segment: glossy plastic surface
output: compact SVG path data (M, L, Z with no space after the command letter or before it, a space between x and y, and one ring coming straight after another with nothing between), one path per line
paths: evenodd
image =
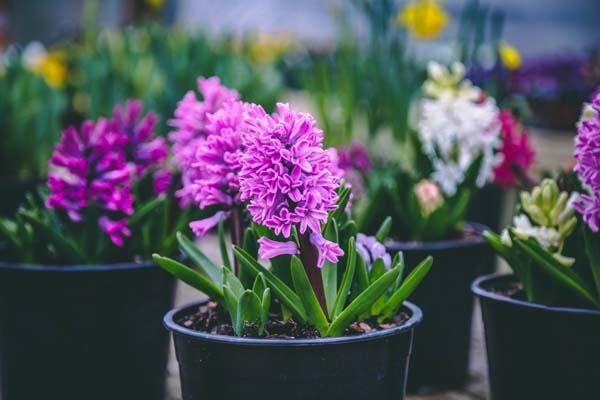
M0 263L0 360L2 400L57 399L115 400L126 399L162 400L164 396L165 376L168 348L168 336L161 325L162 315L172 307L175 281L171 276L153 264L129 264L69 267L25 265Z
M354 400L377 399L404 399L406 377L414 328L420 323L422 316L420 309L413 304L405 303L405 310L412 316L404 325L391 329L353 337L296 340L276 339L252 339L208 334L189 330L174 322L180 315L192 312L201 302L168 312L164 320L165 325L173 334L179 367L184 400L218 399L222 400L261 399L329 400L334 399Z
M512 299L492 292L490 288L503 286L507 282L516 280L513 275L501 275L495 274L479 278L472 284L472 290L480 300L485 331L491 394L493 400L570 399L600 399L600 310L551 307Z
M386 244L387 250L394 254L398 251L403 251L408 272L429 255L433 256L433 265L428 275L408 299L419 305L426 317L414 342L408 384L408 392L425 392L449 389L460 389L466 384L468 376L468 366L473 308L473 297L470 291L470 283L487 268L494 258L492 251L480 235L487 228L481 224L470 223L464 227L472 233L464 239L420 243L410 242L398 242Z

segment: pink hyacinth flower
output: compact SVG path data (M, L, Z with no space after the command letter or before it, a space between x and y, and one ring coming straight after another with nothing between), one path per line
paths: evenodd
M285 255L294 255L299 253L299 249L294 241L279 242L279 241L272 240L266 237L262 237L258 240L259 246L258 254L262 259L267 260L278 256Z
M327 221L327 212L336 209L338 196L336 192L339 182L339 177L332 173L333 167L330 154L323 149L323 132L317 128L315 119L308 114L292 110L287 104L278 103L277 112L271 115L267 114L262 107L252 104L245 107L241 138L244 149L242 156L242 167L239 175L240 191L240 200L250 202L247 208L256 223L269 227L286 238L290 236L292 227L298 225L301 235L308 231L319 233L321 224Z
M330 241L326 240L321 234L312 232L310 236L310 242L318 249L318 254L317 267L322 268L326 260L334 264L338 262L338 257L344 256L344 251L340 248L338 244Z
M222 218L227 219L231 213L223 211L218 211L212 216L204 219L191 222L189 225L190 228L198 238L204 237L208 231L215 227L219 223Z
M108 234L112 242L117 246L122 247L124 243L124 237L129 237L131 233L127 226L127 220L112 220L105 216L99 218L98 222L100 227L104 232Z

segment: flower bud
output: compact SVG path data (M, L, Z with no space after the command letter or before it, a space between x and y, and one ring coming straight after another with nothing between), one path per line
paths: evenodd
M436 210L443 204L444 200L442 195L437 185L429 180L422 180L415 186L414 191L417 197L420 206L421 212L423 216L428 216Z

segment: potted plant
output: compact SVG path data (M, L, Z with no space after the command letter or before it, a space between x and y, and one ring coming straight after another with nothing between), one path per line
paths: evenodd
M600 131L600 97L597 93L587 115L579 126L575 155L577 162L575 170L580 180L562 176L559 181L564 187L560 189L555 180L547 179L532 191L523 193L513 225L500 236L489 232L485 233L486 241L509 263L515 275L492 275L478 278L471 287L481 301L487 344L492 399L571 398L594 398L599 391L600 373L596 360L600 353L597 337L600 333L600 251L599 221L600 187L598 183L598 154Z
M376 167L367 177L368 199L359 218L359 228L371 233L390 211L394 218L390 239L385 244L390 253L403 252L407 268L414 266L427 254L432 254L436 262L436 270L427 281L416 290L411 299L417 303L428 317L421 327L419 336L415 341L412 365L414 369L409 377L409 391L416 391L447 388L462 388L467 379L473 300L469 290L470 282L492 263L493 256L481 235L485 228L482 224L464 222L465 215L471 196L488 181L501 161L498 152L501 146L499 111L492 99L464 78L464 66L455 63L450 70L433 62L429 66L429 77L423 87L424 95L417 107L415 129L411 133L411 141L405 152L412 154L412 161L399 167L396 163Z
M204 130L183 173L189 179L185 192L199 209L213 209L213 216L189 223L198 238L217 226L221 261L210 260L185 234L178 235L179 244L190 260L189 266L159 255L153 256L157 263L180 279L208 295L209 299L170 311L164 318L165 325L173 333L184 399L258 397L275 398L289 392L299 399L320 399L332 396L351 399L384 397L403 398L413 330L423 317L417 306L403 302L429 270L433 261L429 257L404 279L402 257L398 255L392 259L381 243L389 230L389 222L380 228L376 238L357 235L356 224L349 215L350 188L341 182L332 157L322 146L323 135L311 115L293 110L286 104L278 104L275 114L267 114L262 107L240 101L235 97L220 103L218 110L208 116ZM224 235L226 224L230 226L233 258ZM176 117L195 119L194 115L180 107ZM220 88L222 99L230 94L226 88ZM195 124L187 124L191 136Z
M141 101L130 101L125 105L116 105L112 118L84 122L79 129L72 126L65 130L50 160L47 186L27 197L27 203L18 210L14 219L0 219L0 369L2 373L2 396L3 400L45 398L78 399L123 399L128 398L163 399L168 337L160 327L160 318L172 306L175 280L151 261L151 251L159 248L166 254L173 254L176 249L175 233L187 219L186 213L170 205L171 174L167 168L168 146L163 138L155 137L153 131L158 118L150 112L143 117Z

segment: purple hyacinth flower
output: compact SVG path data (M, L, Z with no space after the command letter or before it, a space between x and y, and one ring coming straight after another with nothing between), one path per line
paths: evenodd
M126 142L120 134L110 128L108 121L101 119L96 122L87 121L82 124L80 130L70 127L64 131L61 140L56 146L49 162L48 186L50 191L46 204L48 208L63 209L72 221L81 222L83 218L82 212L84 208L93 205L104 211L125 216L132 214L134 197L131 192L131 174L125 159L125 148ZM116 228L105 221L101 227L107 234L110 227L110 237L116 245L122 245L122 240L115 239L120 235L125 235L127 231L123 226Z
M108 234L112 242L119 247L123 246L124 242L124 237L129 237L131 233L127 226L127 219L117 220L112 220L105 216L99 217L99 226L104 232Z
M272 240L266 237L261 237L258 241L259 247L258 254L261 259L267 260L278 256L285 255L294 255L299 253L299 249L294 241L279 242L279 241Z
M590 118L583 120L579 126L575 144L576 148L574 155L577 162L574 169L580 177L582 182L590 191L589 195L582 195L579 201L575 203L575 208L581 213L586 224L595 232L599 232L600 216L600 88L592 95L591 108L591 114Z
M358 232L356 243L356 251L362 256L368 269L370 269L375 261L376 260L381 258L383 261L385 266L388 271L391 267L391 256L387 252L384 245L377 241L377 239L373 236L368 236Z
M315 119L308 114L292 110L287 104L277 103L277 112L272 115L267 114L262 107L252 104L245 107L241 138L244 149L242 157L242 167L239 175L240 189L240 200L249 202L247 209L255 222L272 229L277 233L289 238L293 226L298 225L300 234L304 234L308 229L315 233L320 233L320 227L327 219L327 212L337 208L337 197L336 190L340 178L332 173L332 165L330 155L322 148L323 132L317 128Z
M176 108L174 118L168 121L168 125L176 129L168 135L173 145L173 159L182 171L182 178L183 188L176 193L181 200L181 206L187 206L193 201L194 191L192 185L194 180L202 177L197 175L197 169L189 168L194 159L198 147L205 139L208 134L209 116L218 111L225 103L237 101L240 95L234 90L229 89L222 85L218 77L213 77L206 79L201 76L198 80L198 88L203 97L202 101L198 100L195 93L191 91L187 92Z
M343 251L338 244L327 240L319 233L314 232L310 234L310 242L317 248L318 254L317 267L320 268L324 267L325 260L335 264L338 262L338 258L344 255Z
M209 231L217 225L218 225L221 219L227 219L229 216L229 212L222 211L218 211L212 216L204 219L191 222L189 225L190 228L198 238L204 237L208 231Z

